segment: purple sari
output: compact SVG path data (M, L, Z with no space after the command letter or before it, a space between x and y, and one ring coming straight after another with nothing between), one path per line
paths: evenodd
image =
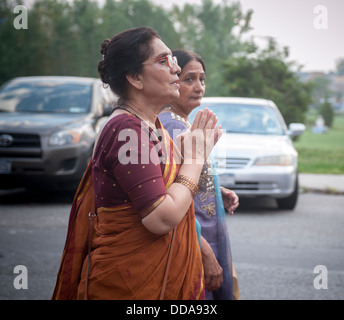
M201 234L207 241L211 247L219 263L223 270L223 282L219 290L210 292L206 290L205 294L207 300L233 300L233 287L232 258L225 214L220 187L214 167L210 159L203 166L199 182L199 189L194 201L196 219L197 219L201 226ZM188 128L186 122L181 118L170 112L160 113L159 118L163 126L169 133L174 142L177 135Z

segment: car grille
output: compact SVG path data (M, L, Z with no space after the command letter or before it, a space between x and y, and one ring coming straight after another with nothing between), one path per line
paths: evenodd
M225 157L227 158L218 159L217 158L216 163L215 165L219 167L217 168L238 169L243 168L247 166L250 160L249 158L243 158Z
M41 155L41 147L40 138L38 135L28 134L20 134L8 133L0 132L0 136L6 134L10 135L13 139L12 143L7 146L0 146L0 157L33 158L39 158Z
M229 168L244 168L248 163L250 159L248 158L227 158L226 161L226 167Z
M262 192L275 190L277 187L276 183L267 181L266 182L260 181L242 181L233 179L233 181L229 183L228 176L223 177L221 173L228 173L227 169L228 171L233 173L235 171L230 171L231 169L235 169L239 170L249 166L252 160L250 158L236 157L228 157L224 158L216 158L215 163L219 176L219 180L220 184L225 186L233 190L239 194L245 193L250 193L254 194L257 192Z

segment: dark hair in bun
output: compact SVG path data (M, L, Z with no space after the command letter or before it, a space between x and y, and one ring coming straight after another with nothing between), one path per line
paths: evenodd
M101 44L100 52L103 56L103 58L98 64L98 72L104 84L108 84L113 92L120 98L125 98L127 91L127 87L128 83L126 77L127 74L138 74L142 72L142 64L152 53L151 43L154 38L160 38L156 31L147 27L140 27L127 30L116 35L111 39L105 39Z

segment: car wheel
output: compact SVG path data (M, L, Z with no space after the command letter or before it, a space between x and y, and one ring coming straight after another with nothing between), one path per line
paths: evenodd
M277 199L278 208L280 209L289 210L293 210L295 207L297 202L299 190L298 177L298 175L295 182L294 190L293 193L289 196L285 198Z

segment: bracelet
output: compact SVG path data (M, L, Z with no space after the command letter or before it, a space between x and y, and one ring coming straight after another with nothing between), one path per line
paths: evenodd
M193 199L196 195L198 190L198 186L195 182L194 180L187 176L183 175L179 175L176 180L176 181L174 182L179 183L187 187L190 191L192 195L192 197Z

